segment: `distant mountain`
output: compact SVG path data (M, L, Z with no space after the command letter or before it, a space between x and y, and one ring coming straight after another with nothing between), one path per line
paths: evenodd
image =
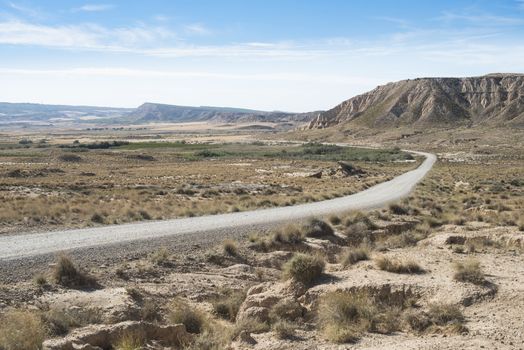
M172 105L152 103L145 103L125 117L131 122L138 123L173 122L185 122L202 121L231 123L250 122L289 122L305 122L310 120L316 114L312 113L302 113L270 112L236 108L222 107L211 107L205 106L197 107Z
M131 112L132 109L104 107L78 106L56 105L51 105L27 103L10 103L0 102L0 123L6 124L7 123L42 122L67 121L76 122L84 120L88 120L105 119L119 117Z
M344 123L367 126L374 128L385 128L395 126L466 126L489 125L524 126L524 74L490 74L485 76L464 78L421 78L390 83L380 86L369 92L357 96L343 102L332 109L317 114L307 125L308 129L328 128Z

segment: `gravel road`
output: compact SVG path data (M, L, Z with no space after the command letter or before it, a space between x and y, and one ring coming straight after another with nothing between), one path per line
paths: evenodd
M405 173L389 181L376 185L356 194L329 200L292 206L256 210L243 212L159 221L151 221L128 224L49 232L0 236L0 282L16 280L47 265L58 251L66 251L81 258L86 263L91 262L97 264L108 263L119 258L133 256L162 245L175 248L205 246L228 237L237 237L256 230L266 230L280 223L301 220L311 217L346 212L351 210L377 208L408 195L416 184L421 180L432 167L436 160L436 155L420 152L412 152L427 157L417 169Z

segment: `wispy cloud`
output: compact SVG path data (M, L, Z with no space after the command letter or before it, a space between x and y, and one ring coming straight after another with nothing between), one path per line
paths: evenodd
M87 12L100 12L110 10L112 9L116 6L112 4L86 4L82 6L74 9L73 10L73 11L78 12L78 11Z
M444 12L442 15L435 18L440 21L448 22L459 21L465 21L470 23L484 26L503 25L507 26L516 25L520 25L524 24L524 19L518 17L508 16L500 16L489 14L483 13L479 14L471 13L466 13ZM522 1L521 4L524 4Z
M6 5L13 10L14 10L26 16L37 18L42 17L42 12L39 10L35 8L23 5L18 3L12 2L7 2Z
M401 18L382 16L376 16L370 18L374 20L388 22L396 25L401 28L408 28L409 26L409 22L406 20Z
M194 23L192 24L186 25L184 28L185 32L189 34L204 35L208 35L212 33L212 31L202 24L200 23Z
M248 74L238 74L220 73L205 71L184 71L162 70L154 70L112 67L110 68L96 67L82 67L84 68L64 69L18 69L0 68L0 74L6 75L47 76L70 76L77 77L81 76L120 77L147 78L199 78L223 80L267 81L286 81L301 82L324 83L345 83L374 85L378 83L377 79L362 76L352 75L336 75L322 74L280 73Z
M234 43L219 45L197 45L181 39L177 34L165 27L143 25L113 28L92 24L60 25L42 25L19 20L0 21L0 44L38 46L62 49L89 50L100 52L115 52L167 58L200 57L281 60L291 61L323 59L338 60L362 60L366 58L403 56L412 58L419 57L428 60L450 61L454 64L474 64L484 62L510 61L522 66L520 62L524 54L524 40L508 40L496 30L487 30L483 28L463 29L434 29L420 30L414 29L399 31L382 38L365 41L342 37L310 41L279 41Z
M159 43L169 38L174 38L174 33L162 27L150 27L144 26L109 28L95 24L61 25L56 26L35 24L20 20L9 20L0 23L0 44L23 45L28 45L50 47L102 50L119 50L123 51L139 47L146 47L155 43Z

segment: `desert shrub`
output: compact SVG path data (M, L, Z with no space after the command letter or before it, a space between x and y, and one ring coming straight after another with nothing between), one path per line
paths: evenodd
M230 239L226 239L222 244L223 250L225 254L232 256L237 256L238 254L238 247L236 242Z
M365 292L355 292L337 291L325 294L321 299L319 306L319 324L326 339L336 343L342 343L355 342L361 337L364 332L374 329L374 321L379 313L371 298Z
M357 246L364 243L366 244L371 243L372 240L371 235L371 231L368 227L364 222L358 222L347 226L344 232L347 238L350 245Z
M429 309L428 314L432 322L437 325L444 325L452 323L463 323L465 319L463 314L459 307L455 305L449 304L432 304Z
M112 345L115 350L133 350L142 349L146 341L146 335L142 332L137 331L133 332L125 332L115 344Z
M29 311L14 311L9 311L0 316L0 349L5 350L24 350L41 349L43 341L45 337L45 328L39 316Z
M231 335L230 337L229 332L224 332L224 328L219 331L205 331L195 336L189 344L185 344L183 347L184 350L220 350L227 349L230 341Z
M334 225L339 225L342 221L340 217L336 215L331 215L328 220L329 220L330 223Z
M290 224L284 227L273 232L272 239L272 243L296 244L300 243L304 241L304 237L302 233L298 227L294 225Z
M369 251L368 249L363 247L358 247L360 248L350 248L346 250L343 254L341 258L341 264L345 267L352 265L360 261L367 260L369 259Z
M389 291L373 291L365 290L334 291L324 294L320 299L318 311L318 324L325 337L332 342L341 343L354 342L360 338L364 332L371 332L385 334L389 334L400 329L401 324L398 320L405 311L413 306L416 298L412 293L397 293L393 294Z
M478 261L473 259L470 259L463 262L457 262L455 265L455 272L453 277L457 281L463 282L467 282L479 285L485 283L485 279L484 274Z
M139 302L143 300L143 293L139 288L131 286L126 287L126 289L127 294L134 300L134 301Z
M102 314L99 308L52 308L43 313L42 318L44 321L50 334L54 336L62 336L67 334L71 329L81 327L92 324L97 324L102 322Z
M95 223L102 224L106 221L105 220L104 218L101 214L97 213L94 213L91 217L91 221Z
M375 223L370 219L368 215L360 211L356 211L347 216L344 220L344 224L347 228L348 227L354 224L361 223L366 226L367 229L375 229L376 227Z
M270 319L275 322L279 320L292 321L296 320L304 315L305 310L298 301L286 299L282 299L282 300L275 304L271 309L269 315Z
M150 261L155 264L158 265L164 265L168 263L169 261L170 256L168 250L164 247L162 247L159 249L150 256Z
M465 244L468 251L473 253L474 252L480 251L484 249L485 248L500 248L501 244L498 242L488 237L484 236L479 236L477 237L470 237L466 240Z
M301 253L297 253L283 266L284 277L289 279L290 278L308 285L312 284L322 273L325 266L325 262L323 258L319 256L315 255L309 255Z
M427 330L432 331L439 331L443 326L450 330L461 333L468 330L463 324L465 320L464 316L458 306L449 304L431 304L427 312L419 310L415 310L405 313L403 317L404 320L411 329L417 332L423 332Z
M73 154L64 154L60 156L59 155L59 160L65 162L78 162L82 161L82 158L80 156Z
M73 262L68 256L64 255L60 255L57 262L53 273L54 279L56 283L66 287L73 288L78 288L95 287L97 284L94 278L88 275L84 272L78 269Z
M417 310L410 310L403 315L403 318L406 324L413 330L417 332L422 332L432 325L432 323L427 313Z
M242 331L249 333L255 333L255 334L268 332L270 329L270 325L266 322L262 322L256 319L250 318L245 318L236 323L236 324L231 336L232 338L236 338Z
M425 235L421 233L414 230L410 230L412 231L407 231L397 235L390 236L385 242L387 247L392 248L402 248L410 246L415 246L418 242L426 237Z
M288 321L282 320L280 320L272 324L271 328L279 339L290 339L294 337L295 335L296 329L298 327L294 324Z
M377 258L376 257L375 262L380 270L382 270L394 273L407 274L412 274L423 273L424 271L421 266L417 263L411 260L405 261L398 260L389 258L384 256L381 256Z
M175 324L184 324L188 333L201 333L204 329L207 323L207 319L204 313L191 306L187 303L180 299L175 299L171 304L169 308L168 317L169 321Z
M162 318L161 317L157 303L150 299L146 299L140 309L140 317L142 320L149 321L158 321Z
M145 210L139 210L139 214L143 220L152 220L152 216Z
M326 222L319 219L310 219L302 228L303 234L307 237L317 237L330 236L334 235L333 228Z
M245 291L239 290L233 290L229 289L224 291L221 296L212 301L213 309L214 313L218 316L226 320L235 321L236 317L241 305L245 299L246 295Z
M397 203L394 203L389 205L389 209L393 214L398 215L408 215L409 213L409 207L401 205Z
M34 283L39 287L43 287L47 285L48 284L47 279L43 274L38 274L34 279Z

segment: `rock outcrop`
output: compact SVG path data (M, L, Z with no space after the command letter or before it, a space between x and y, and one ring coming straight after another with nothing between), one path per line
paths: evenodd
M343 102L332 109L318 114L308 125L307 129L318 129L330 127L343 123L349 122L374 128L408 125L425 126L460 126L493 125L524 126L524 74L491 74L486 76L465 78L424 78L405 80L380 86L369 92L352 98Z

